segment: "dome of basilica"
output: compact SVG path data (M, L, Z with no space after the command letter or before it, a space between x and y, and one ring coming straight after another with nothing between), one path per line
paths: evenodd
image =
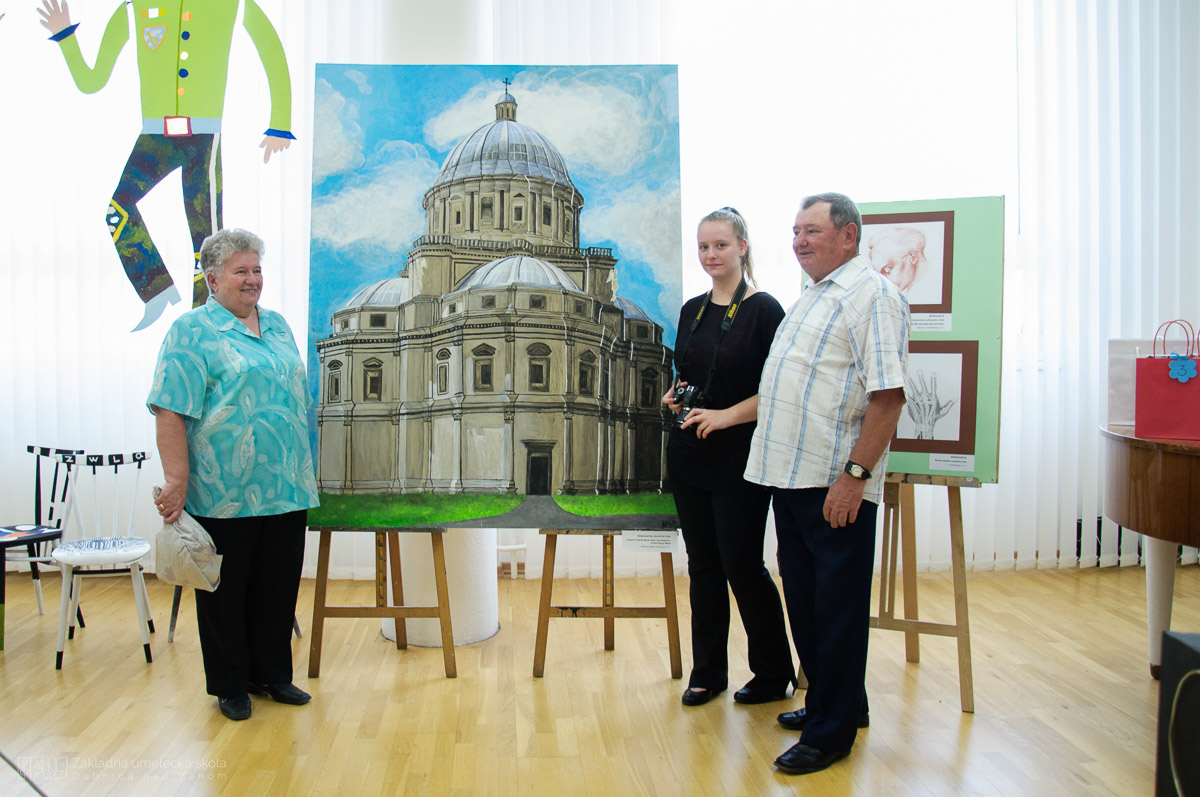
M618 295L614 296L613 303L626 317L639 320L650 321L649 317L639 306L625 298Z
M546 179L571 190L575 190L562 157L554 146L538 132L517 122L515 117L517 104L513 96L505 92L496 104L497 120L477 129L458 143L448 156L431 188L463 178L496 175L525 175Z
M352 298L343 305L342 309L352 309L366 307L389 307L393 308L408 300L409 294L408 282L405 278L397 277L392 277L371 284L363 288Z
M480 288L503 288L512 285L519 285L568 290L573 293L582 293L572 279L558 267L544 260L526 255L516 254L492 261L476 269L457 287L456 291Z

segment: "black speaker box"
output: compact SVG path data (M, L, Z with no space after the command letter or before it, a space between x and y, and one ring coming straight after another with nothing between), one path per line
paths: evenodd
M1167 631L1163 633L1156 770L1155 797L1200 797L1200 634Z

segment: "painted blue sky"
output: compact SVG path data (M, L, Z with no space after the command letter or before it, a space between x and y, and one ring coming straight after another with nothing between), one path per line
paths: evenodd
M410 66L317 64L314 117L310 300L310 364L317 362L313 341L329 336L331 315L363 286L397 274L414 239L425 231L421 199L456 143L474 130L495 120L495 105L508 77L517 106L517 121L540 132L561 152L575 186L585 198L580 225L581 246L612 247L618 260L618 293L638 305L666 330L666 341L673 342L681 299L680 191L677 74L675 66ZM318 369L309 366L314 385Z

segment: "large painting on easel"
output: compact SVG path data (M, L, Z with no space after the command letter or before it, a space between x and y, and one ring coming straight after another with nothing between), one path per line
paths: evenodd
M682 300L676 71L674 67L369 66L321 64L317 66L312 213L309 374L316 412L313 441L322 501L316 524L415 525L488 518L487 526L571 527L557 510L607 516L606 527L622 527L612 516L670 514L674 507L664 494L664 423L659 399L670 383L675 314ZM547 509L536 517L527 517L530 504ZM625 527L659 527L642 518Z
M907 402L892 443L888 472L973 478L981 483L995 483L998 472L999 436L1004 204L1001 197L955 199L863 204L863 251L869 255L873 267L897 285L909 300L913 323L906 390Z

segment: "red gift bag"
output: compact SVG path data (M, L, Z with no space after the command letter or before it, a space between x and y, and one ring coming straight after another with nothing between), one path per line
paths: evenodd
M1135 432L1136 437L1200 440L1200 380L1196 355L1200 353L1192 326L1186 321L1180 319L1163 323L1156 332L1151 356L1136 358L1135 385ZM1185 354L1167 353L1167 330L1177 324L1187 332L1188 346ZM1162 336L1162 354L1158 353L1158 339Z

